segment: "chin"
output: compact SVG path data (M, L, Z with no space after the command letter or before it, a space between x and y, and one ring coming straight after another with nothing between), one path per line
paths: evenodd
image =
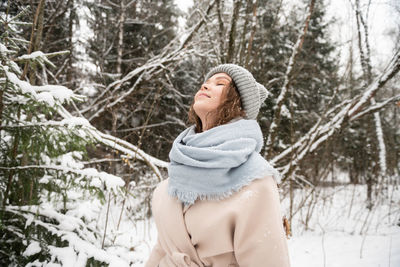
M211 111L212 110L209 105L208 103L204 103L200 102L201 103L196 102L193 106L193 108L196 114L199 116L199 114L205 114Z

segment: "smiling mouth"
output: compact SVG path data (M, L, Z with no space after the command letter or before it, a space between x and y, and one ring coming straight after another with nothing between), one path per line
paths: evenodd
M206 96L204 97L210 98L210 96L206 95L208 94L202 93L198 95L200 96L198 97L202 96Z

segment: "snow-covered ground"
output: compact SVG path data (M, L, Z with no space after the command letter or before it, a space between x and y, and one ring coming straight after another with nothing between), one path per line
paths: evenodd
M288 240L289 251L292 267L392 267L396 267L400 266L400 227L395 226L386 228L379 233L363 235L353 234L337 231L323 234L307 231L300 235L295 235ZM138 241L134 257L136 262L133 266L144 266L144 262L149 255L151 247L154 245L157 235L154 223L150 220L150 224L141 222L137 227L135 231L138 235Z
M392 187L384 193L381 193L380 204L370 211L365 208L366 187L349 185L332 188L319 189L318 197L310 195L305 203L293 218L293 235L288 241L289 250L292 267L396 267L400 266L400 226L396 225L400 222L400 189ZM135 253L136 262L134 266L142 266L156 240L157 234L154 223L151 221L138 223L135 229L137 235ZM300 205L301 201L312 191L309 189L296 192L295 207ZM282 202L282 211L288 211L289 200L285 198ZM308 215L308 229L305 229L305 222ZM316 200L314 205L309 205L312 198ZM312 212L308 214L309 206Z
M386 228L387 233L382 233L362 235L355 234L353 235L343 232L328 232L323 235L307 232L300 236L296 236L289 240L289 249L292 267L348 267L396 267L400 266L400 227Z
M350 185L331 188L325 188L321 190L318 197L314 195L317 200L308 223L308 230L304 229L311 196L299 212L295 215L293 223L294 231L294 236L288 241L291 261L293 267L344 267L348 266L377 267L395 267L400 266L400 209L400 192L398 187L391 187L387 190L381 191L380 196L375 199L376 206L370 210L366 209L366 186L361 185L355 186ZM300 198L306 196L308 192L300 192L295 203L301 203ZM284 199L283 206L288 208L288 200Z
M292 267L400 267L400 186L391 186L381 191L378 197L374 199L375 206L370 210L366 208L366 185L347 185L334 187L298 189L294 192L292 229L293 235L288 241L289 250ZM131 196L126 199L123 212L121 217L122 196L107 197L106 202L101 202L97 199L85 197L75 192L76 197L70 204L69 210L64 216L57 213L51 205L42 206L40 212L61 223L52 225L47 223L39 222L43 226L47 225L51 232L68 241L68 246L64 247L48 246L54 258L49 262L33 262L26 266L86 266L86 261L92 257L116 267L132 266L137 267L143 266L157 238L157 232L153 220L136 220L147 216L147 209L138 209L144 194L133 190ZM41 252L36 241L31 241L24 254L28 256ZM288 198L282 200L282 211L287 217L290 203ZM27 224L36 223L33 215L29 215ZM73 190L69 198L73 198ZM104 249L101 248L104 241Z

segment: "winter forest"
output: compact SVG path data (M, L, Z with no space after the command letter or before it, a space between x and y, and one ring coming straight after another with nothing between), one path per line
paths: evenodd
M0 266L143 266L157 237L151 211L152 192L158 183L167 178L168 154L177 135L189 126L187 115L194 96L210 68L220 63L235 63L248 69L270 92L257 117L265 139L261 154L283 175L279 190L283 213L292 227L287 239L292 267L343 267L347 266L380 267L400 267L400 45L400 3L396 0L217 0L191 1L141 0L1 0L0 8Z

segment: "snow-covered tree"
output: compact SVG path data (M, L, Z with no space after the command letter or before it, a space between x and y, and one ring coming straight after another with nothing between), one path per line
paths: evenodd
M64 54L64 52L46 53L34 51L28 54L24 53L30 42L24 39L19 28L26 24L19 20L20 13L14 16L2 14L2 27L4 31L0 38L0 98L1 102L0 155L0 200L1 204L0 217L1 226L0 237L0 264L6 266L12 265L16 266L27 265L41 266L51 263L65 265L108 264L128 267L130 260L125 257L129 254L129 249L114 243L116 236L111 237L106 235L107 226L102 225L102 208L105 203L122 195L124 181L120 178L87 166L87 149L99 141L99 136L95 134L95 130L85 118L71 116L64 106L84 100L84 96L75 94L72 90L60 85L38 84L34 85L27 81L26 69L30 68L31 75L39 75L44 66L55 67L49 58ZM34 28L38 20L35 19L33 24Z

